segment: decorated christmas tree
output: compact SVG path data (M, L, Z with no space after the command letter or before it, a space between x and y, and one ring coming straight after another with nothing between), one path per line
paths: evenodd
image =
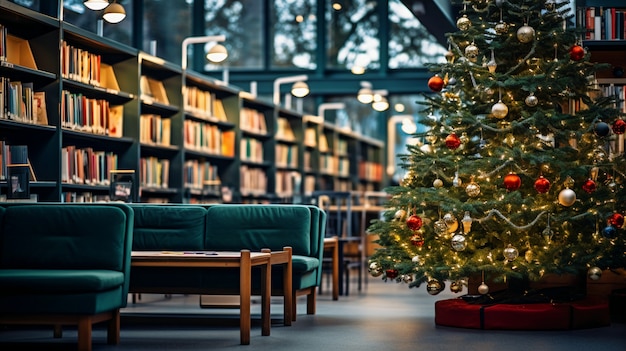
M626 205L624 139L626 124L618 108L619 98L600 93L595 74L608 66L593 62L589 51L583 47L584 30L575 26L575 12L567 0L452 0L463 7L456 23L459 31L448 34L449 50L446 54L446 62L429 66L434 76L427 82L431 92L426 94L420 122L428 131L412 135L418 142L407 146L407 152L400 157L405 174L400 184L386 189L390 196L383 219L373 222L369 229L382 247L370 257L369 270L371 275L417 287L425 283L430 294L442 292L448 280L452 292L460 292L469 277L482 279L477 291L487 295L490 281L537 281L547 274L587 274L596 279L606 269L626 266L626 235L623 228Z

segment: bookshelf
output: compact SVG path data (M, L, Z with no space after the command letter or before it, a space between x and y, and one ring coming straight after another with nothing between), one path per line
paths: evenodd
M5 0L0 0L0 85L3 93L11 94L13 105L0 106L0 141L5 145L26 145L30 164L36 177L30 184L30 192L37 195L39 201L107 201L110 189L109 176L112 170L135 173L136 184L132 198L142 202L202 203L221 201L224 190L232 195L232 202L249 203L290 202L300 195L309 196L315 190L381 190L383 180L372 175L377 166L382 167L383 143L338 128L317 116L307 116L275 105L213 79L115 41L99 36L53 17L36 12ZM6 180L0 179L0 190L6 194Z

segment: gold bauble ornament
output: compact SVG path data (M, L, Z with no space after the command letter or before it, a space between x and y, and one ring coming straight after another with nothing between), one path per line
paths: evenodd
M466 16L468 15L464 15L458 19L456 23L457 27L462 31L464 31L468 30L471 26L472 25L471 20Z
M503 253L506 260L511 261L515 260L518 257L519 253L517 249L511 245L510 244L504 249Z
M443 185L443 181L440 179L438 178L433 181L433 187L436 188L441 188Z
M445 283L435 279L432 279L427 282L427 288L426 286L427 292L431 295L436 295L438 294L445 289Z
M529 43L534 40L535 36L535 32L534 28L531 27L526 24L523 25L523 26L519 28L517 32L517 36L518 40L522 43Z
M376 262L372 262L369 267L368 270L368 271L373 277L377 277L381 275L382 275L383 271L378 265Z
M473 198L479 196L481 192L480 185L475 182L472 182L466 186L465 190L468 196L472 197Z
M493 105L491 110L492 114L495 118L502 119L506 117L508 113L508 107L500 100L495 104Z
M450 291L454 293L458 293L462 292L463 288L463 283L460 281L453 281L450 286Z
M445 221L446 220L439 219L433 224L433 228L436 234L439 235L443 235L447 233L448 231L448 226Z
M496 24L495 29L496 34L501 35L503 35L507 33L509 29L509 28L508 24L502 21L500 21L500 22Z
M459 226L458 221L454 215L450 213L448 213L444 215L443 219L447 227L447 232L450 233L456 232Z
M573 205L576 201L576 193L572 190L568 188L566 188L561 191L558 196L558 200L561 205L568 207Z
M533 261L534 257L534 254L530 249L525 252L524 257L527 262L530 263Z

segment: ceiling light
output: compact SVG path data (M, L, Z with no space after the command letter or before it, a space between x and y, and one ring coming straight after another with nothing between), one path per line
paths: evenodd
M358 92L357 98L359 102L366 104L373 102L374 96L373 92L370 88L366 87L362 87Z
M353 65L351 69L351 73L356 75L360 75L365 73L365 67L357 65Z
M298 81L293 84L291 91L292 95L301 98L309 94L310 91L308 85L303 81Z
M219 63L223 61L228 57L228 53L226 48L223 45L219 44L215 44L209 51L206 56L208 60L209 60L214 63Z
M381 112L386 110L389 108L389 104L387 100L384 96L378 94L374 94L374 99L372 103L372 108L377 111Z
M98 10L102 10L108 6L109 4L108 0L85 0L83 3L85 7L86 7L91 10L98 11Z
M124 10L123 6L119 4L115 2L111 4L104 10L103 19L110 23L118 23L122 21L126 16L125 10Z

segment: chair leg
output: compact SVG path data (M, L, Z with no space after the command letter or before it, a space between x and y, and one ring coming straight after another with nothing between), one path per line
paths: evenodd
M78 322L78 351L91 351L92 343L92 320L91 316L85 316L87 317L80 318Z
M307 295L307 314L312 315L316 314L316 291L313 287Z
M107 336L107 343L113 345L119 344L120 340L120 313L119 309L114 311L111 319L108 323Z

